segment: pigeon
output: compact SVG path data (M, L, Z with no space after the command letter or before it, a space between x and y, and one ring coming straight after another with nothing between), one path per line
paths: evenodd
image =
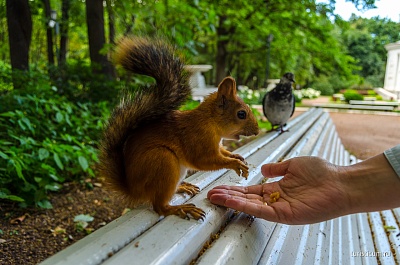
M264 114L268 120L272 125L272 129L275 126L279 126L280 130L280 133L287 132L282 128L293 114L295 109L295 99L292 90L292 84L295 82L293 73L288 72L284 74L280 81L275 88L270 91L264 96L263 101L263 110Z

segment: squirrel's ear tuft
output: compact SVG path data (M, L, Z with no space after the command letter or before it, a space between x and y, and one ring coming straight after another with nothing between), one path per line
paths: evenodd
M234 78L229 76L225 78L224 78L218 87L218 97L222 97L223 96L227 98L235 98L236 96L237 91L236 90L236 83Z

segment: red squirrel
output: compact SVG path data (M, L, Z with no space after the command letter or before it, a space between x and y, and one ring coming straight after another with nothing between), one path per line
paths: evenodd
M248 168L242 156L229 152L220 144L221 138L238 139L240 135L248 136L257 135L259 131L258 124L250 108L237 95L237 90L234 78L228 76L219 84L217 92L210 94L196 109L185 111L178 110L191 94L189 82L189 74L185 69L183 60L174 47L162 40L145 37L124 37L117 46L114 60L128 71L152 77L157 82L149 87L144 87L124 97L112 113L105 127L103 137L100 143L99 168L100 174L105 177L113 190L117 191L130 206L141 204L151 204L155 212L162 216L175 215L185 218L204 219L206 212L192 204L187 204L172 206L169 202L175 192L185 192L192 196L200 192L197 186L182 181L188 168L198 170L210 171L225 168L234 170L239 175L248 177Z

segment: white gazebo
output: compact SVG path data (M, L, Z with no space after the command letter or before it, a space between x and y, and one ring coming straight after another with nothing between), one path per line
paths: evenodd
M400 41L397 42L388 44L384 47L387 49L388 53L384 83L384 89L387 93L389 99L395 99L400 100Z

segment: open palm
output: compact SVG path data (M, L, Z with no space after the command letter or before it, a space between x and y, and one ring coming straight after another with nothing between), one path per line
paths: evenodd
M280 181L247 187L233 186L219 186L209 191L208 196L211 202L216 204L221 205L272 221L289 224L300 224L313 223L333 218L348 213L350 208L348 194L344 187L341 183L337 173L342 169L322 159L315 157L300 157L280 163L267 164L262 167L262 172L265 177L285 176ZM271 202L270 195L275 192L279 192L280 198L275 202Z

